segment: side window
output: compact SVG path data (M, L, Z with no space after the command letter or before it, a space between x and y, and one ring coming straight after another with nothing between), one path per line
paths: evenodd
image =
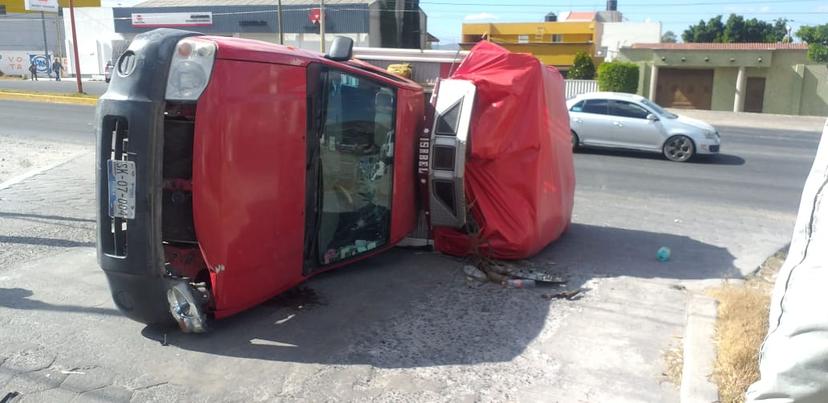
M589 99L591 100L586 100L583 108L583 112L587 113L607 115L608 113L608 100L602 99Z
M580 101L572 106L570 109L571 112L583 112L583 108L586 101Z
M317 237L319 262L328 265L377 248L387 243L390 229L390 216L394 154L394 138L396 94L394 90L357 75L332 70L328 72L324 93L325 102L322 134L320 144L322 206Z
M610 108L610 114L615 116L631 118L642 119L646 119L649 112L643 108L637 105L630 102L622 101L613 101Z

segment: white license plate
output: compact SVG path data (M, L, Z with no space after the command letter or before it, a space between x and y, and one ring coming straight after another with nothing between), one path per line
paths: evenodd
M130 219L135 219L135 163L131 161L112 160L108 160L109 207L109 214L112 218L116 217Z

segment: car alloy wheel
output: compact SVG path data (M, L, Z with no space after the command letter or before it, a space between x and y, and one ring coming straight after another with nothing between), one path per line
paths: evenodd
M663 152L666 158L672 161L679 162L684 162L690 159L695 154L695 147L692 141L689 137L682 135L678 135L670 138L666 141L663 148Z

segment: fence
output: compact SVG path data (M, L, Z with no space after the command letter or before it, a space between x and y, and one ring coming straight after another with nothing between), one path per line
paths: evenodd
M565 80L566 86L566 98L568 99L577 95L592 92L598 91L598 84L596 80L570 80Z

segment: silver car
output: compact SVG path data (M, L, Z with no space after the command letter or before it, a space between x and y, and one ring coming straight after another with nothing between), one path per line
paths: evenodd
M699 120L677 115L665 110L653 102L638 95L622 93L597 92L579 95L567 101L570 117L573 149L582 146L607 147L659 152L672 161L683 162L698 154L718 154L720 147L720 137L718 132L712 125Z

